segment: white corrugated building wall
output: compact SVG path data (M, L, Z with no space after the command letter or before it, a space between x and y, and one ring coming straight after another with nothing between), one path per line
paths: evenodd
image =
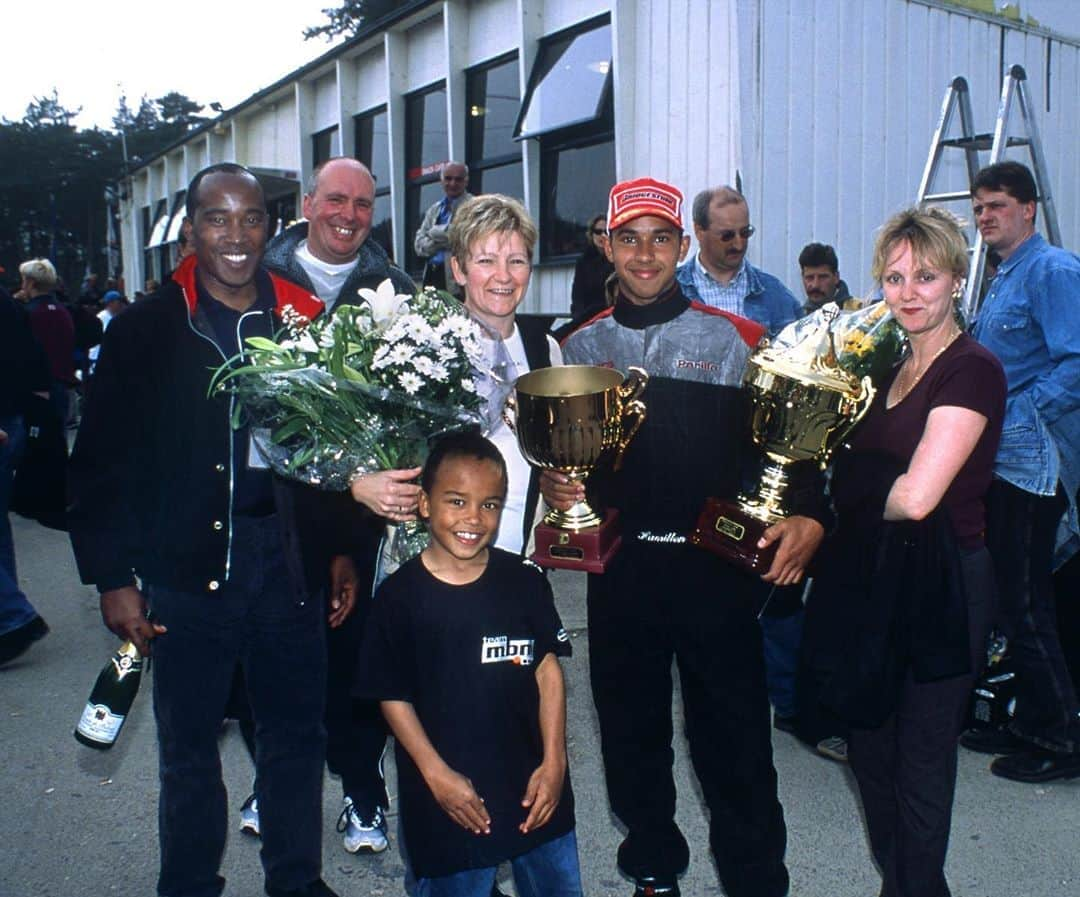
M440 195L437 166L448 159L463 159L471 165L474 188L514 193L524 199L541 226L536 272L523 311L558 313L568 310L571 275L587 217L601 211L612 180L647 174L674 182L687 194L687 227L692 196L706 186L738 180L750 203L755 235L749 257L800 293L797 254L811 239L834 244L852 291L866 292L874 228L915 196L945 89L957 74L968 78L977 129L991 130L1003 73L1013 64L1024 65L1041 131L1065 246L1080 246L1080 156L1077 152L1080 41L939 0L450 0L411 0L391 17L268 87L152 159L140 161L123 184L121 216L124 272L130 292L171 268L186 183L198 169L215 161L239 161L261 174L275 215L286 222L297 216L304 182L317 160L334 154L358 155L379 178L375 233L415 273L411 235L425 207ZM966 172L958 152L943 179L961 188Z

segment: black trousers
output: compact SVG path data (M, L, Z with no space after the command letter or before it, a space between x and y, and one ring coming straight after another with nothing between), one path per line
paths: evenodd
M372 602L371 592L378 541L376 537L369 550L354 558L357 571L359 593L354 611L340 627L325 627L327 672L325 698L326 764L330 772L341 778L343 796L351 798L360 816L368 821L377 807L390 808L384 777L383 759L388 729L377 702L357 700L352 694L359 651ZM242 670L238 670L233 695L230 699L229 715L237 719L246 745L253 760L255 756L255 726L246 697Z
M764 596L757 578L743 576L709 553L690 545L642 543L629 532L619 553L605 574L589 576L588 609L591 684L600 726L605 775L612 809L629 830L617 856L620 868L631 877L674 876L686 870L689 848L674 820L676 792L673 776L672 662L678 665L691 758L710 814L710 844L728 897L780 897L788 892L788 874L784 864L786 831L772 758L770 720L760 629L755 616Z
M217 739L237 664L244 670L246 693L256 724L256 785L262 832L261 856L268 885L284 890L299 888L320 877L322 770L325 747L323 704L326 671L322 601L298 603L288 575L277 517L258 520L236 519L233 540L233 563L230 577L215 594L193 594L151 585L148 596L154 615L169 630L154 641L153 694L158 733L160 781L159 816L161 867L157 892L164 897L218 897L225 882L218 872L226 840L226 792L222 778Z
M917 682L909 675L903 686L897 711L881 726L873 730L852 728L849 735L849 761L857 781L865 813L872 852L882 874L881 897L947 897L950 893L944 873L957 768L957 743L975 676L985 659L985 645L993 612L993 569L987 549L980 549L963 559L963 571L968 603L971 673L925 684Z
M1007 636L1017 673L1016 713L1013 725L1018 734L1043 747L1060 752L1080 752L1080 705L1064 655L1058 633L1052 572L1052 558L1056 529L1067 503L1061 490L1054 497L1036 495L995 479L987 496L987 543L993 557L999 600L999 624Z
M382 760L388 733L378 702L357 700L352 696L358 655L372 600L367 591L367 583L362 580L356 609L341 627L327 630L328 671L325 720L328 736L326 758L328 770L341 777L343 795L351 798L362 818L369 821L377 806L388 810L389 802L384 779Z

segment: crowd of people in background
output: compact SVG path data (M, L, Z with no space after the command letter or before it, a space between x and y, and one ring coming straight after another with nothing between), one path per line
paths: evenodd
M646 369L648 417L617 474L592 479L601 505L620 509L625 544L605 573L588 576L590 675L611 809L626 829L615 858L639 897L676 896L692 850L675 821L671 666L677 663L694 768L710 815L709 847L728 897L784 897L787 837L769 730L792 733L824 757L852 766L885 897L948 897L945 867L959 745L994 755L993 774L1026 783L1080 777L1080 703L1068 647L1080 634L1057 627L1062 603L1052 575L1079 547L1080 429L1080 259L1036 233L1038 199L1031 171L1012 161L984 168L973 182L973 220L994 258L984 300L971 332L958 309L970 261L959 220L940 210L907 209L887 220L876 237L870 297L852 297L833 246L812 241L798 255L802 297L747 259L756 229L746 197L726 184L701 191L689 205L676 185L644 177L613 185L607 211L588 220L563 327L517 314L529 287L537 229L524 205L504 195L470 195L468 167L452 161L441 170L443 197L427 209L413 242L427 284L448 291L506 352L516 375L563 363ZM586 497L580 481L529 467L509 427L437 444L426 467L366 473L337 495L273 476L225 402L207 395L209 372L242 352L244 338L273 335L286 305L310 317L331 314L388 278L399 293L417 286L370 238L376 184L355 158L333 158L317 167L304 191L303 219L269 240L265 196L255 175L235 163L207 167L190 182L178 264L162 285L149 280L130 306L120 284L89 274L72 302L47 258L23 263L16 292L0 296L0 664L15 659L50 630L19 587L8 510L33 421L51 420L67 454L64 427L78 425L63 516L83 581L98 588L105 625L155 658L154 701L160 749L160 895L219 895L227 822L217 737L223 717L238 718L256 772L239 827L259 838L270 897L333 896L321 876L321 779L324 765L342 781L339 833L349 853L386 850L389 797L381 763L389 731L396 739L407 894L497 896L497 866L511 861L520 894L581 895L565 736L565 696L558 658L570 653L546 579L523 563L543 504L564 510ZM741 374L756 345L830 302L846 310L884 300L906 335L907 347L832 470L761 540L776 556L761 576L741 571L686 541L705 497L737 495L754 457L746 438ZM964 727L992 628L1006 635L1017 687L1007 726ZM426 520L432 546L394 572L381 551L387 524ZM532 653L524 664L463 660L493 632L519 634ZM503 732L479 750L476 730ZM520 726L498 724L512 708Z

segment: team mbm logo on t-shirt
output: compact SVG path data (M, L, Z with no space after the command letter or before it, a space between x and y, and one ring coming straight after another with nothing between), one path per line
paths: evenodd
M483 636L481 660L482 664L505 662L526 666L532 664L534 659L534 639L512 639L506 636Z

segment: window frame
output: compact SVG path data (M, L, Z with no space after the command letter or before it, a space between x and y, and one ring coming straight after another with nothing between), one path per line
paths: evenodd
M606 73L596 112L592 118L563 126L522 134L521 130L537 87L548 73L539 71L545 45L574 38L578 35L604 27L611 28L611 15L603 14L541 38L514 133L516 141L536 140L538 145L540 194L538 221L539 226L538 257L540 265L561 265L576 261L585 249L584 228L574 237L581 247L571 251L558 250L553 244L560 231L556 223L559 159L563 152L605 145L610 145L613 178L615 174L614 69L613 54ZM597 211L606 208L608 187L597 198Z
M465 105L466 163L469 169L470 183L470 192L482 192L484 188L483 180L486 172L518 166L521 171L521 178L518 191L515 195L524 202L525 191L523 154L519 145L515 147L516 151L510 151L490 156L478 156L474 129L471 124L471 112L476 104L477 79L492 70L512 63L516 66L519 60L519 53L514 50L466 69L465 74ZM520 106L521 102L520 77L518 78L516 103ZM511 132L511 143L518 144L514 136L516 120Z
M334 134L338 132L338 125L333 125L311 134L312 158L312 167L313 169L335 156L334 147ZM327 140L326 152L326 156L320 157L320 141Z
M603 110L610 104L613 91L613 77L614 65L613 58L609 61L609 65L597 104L597 111L593 117L545 129L522 133L527 115L537 89L542 83L548 72L540 73L539 62L543 58L545 47L568 38L572 41L578 36L605 26L612 28L611 15L605 13L543 37L539 40L537 53L532 66L517 121L514 128L514 140L540 139L548 134L586 126L602 118L604 114Z
M381 184L372 168L371 159L365 159L362 154L363 143L374 144L375 128L371 127L370 140L362 137L362 130L368 122L374 122L380 115L384 119L386 136L386 156L389 164L390 151L389 118L387 104L383 104L353 115L354 139L354 157L369 169L375 182L374 200L376 209L380 200L390 201L391 193L391 186L389 177ZM372 232L376 231L384 222L388 225L385 240L378 240L393 258L394 224L392 202L389 215L381 221L373 221ZM374 157L374 152L370 151L368 155Z
M443 95L444 116L448 87L446 79L441 79L429 85L404 95L405 143L405 256L403 268L411 275L417 278L422 273L423 265L413 248L414 236L422 221L426 209L420 207L423 188L432 183L440 182L442 168L449 160L449 116L444 119L447 125L447 143L445 149L447 157L437 162L425 163L423 159L413 160L409 155L412 149L413 125L411 104L423 101L429 95L437 92ZM409 173L418 167L421 172L412 178ZM421 121L421 132L427 128L426 122ZM420 149L422 153L423 143L421 138Z

